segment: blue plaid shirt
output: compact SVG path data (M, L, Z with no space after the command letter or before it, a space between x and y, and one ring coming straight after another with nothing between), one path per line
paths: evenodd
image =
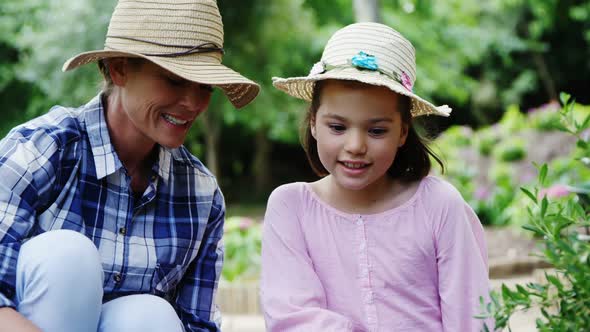
M23 241L47 231L59 229L70 229L84 234L94 242L102 258L105 299L138 293L154 294L166 298L172 303L188 331L219 331L220 314L213 302L222 267L223 253L222 237L225 212L224 200L215 178L198 159L193 156L183 147L172 149L160 147L158 160L153 166L149 185L141 197L134 196L130 188L130 178L112 146L105 120L102 99L100 94L86 105L77 109L56 106L48 113L13 129L0 143L0 255L0 307L7 306L16 307L14 302L17 259Z

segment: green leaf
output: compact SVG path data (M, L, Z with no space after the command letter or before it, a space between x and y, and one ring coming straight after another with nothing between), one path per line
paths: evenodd
M564 290L563 289L563 285L559 279L553 275L552 275L545 273L545 276L548 281L552 284L560 291Z
M527 224L522 226L523 229L530 231L541 236L545 235L544 234L544 232L539 228L533 225Z
M545 215L547 211L548 205L548 201L546 196L545 195L542 199L541 204L541 209L540 214L542 218L546 216Z
M569 101L571 97L571 95L565 92L561 92L559 96L560 100L563 105L566 105Z
M590 122L590 114L588 115L587 115L583 122L582 121L581 128L587 128L589 126Z
M541 186L545 186L544 185L546 179L548 168L547 164L543 164L540 169L539 178L539 182Z
M520 187L521 191L525 194L536 204L537 204L537 198L527 189L523 187Z

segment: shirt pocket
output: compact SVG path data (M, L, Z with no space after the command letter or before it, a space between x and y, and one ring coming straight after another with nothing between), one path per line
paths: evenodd
M168 264L157 264L155 270L152 281L152 288L157 295L165 295L172 296L185 274L187 266Z

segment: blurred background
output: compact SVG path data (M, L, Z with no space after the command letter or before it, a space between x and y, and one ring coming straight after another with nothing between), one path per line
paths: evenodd
M590 104L590 2L571 0L450 0L446 1L414 0L381 1L371 0L224 0L218 2L225 26L225 62L261 84L262 91L258 99L247 108L237 111L217 92L208 111L194 129L186 144L220 178L228 204L256 205L264 202L271 189L288 181L313 179L298 140L301 115L305 112L306 104L273 89L270 78L307 75L312 65L320 59L322 49L330 35L343 26L359 20L380 21L397 29L413 43L417 51L418 77L415 88L418 94L438 104L449 104L454 110L450 119L426 118L430 134L437 135L452 125L463 125L476 130L497 123L511 107L523 114L556 101L561 90L570 93L582 104ZM72 72L63 73L60 69L64 61L79 52L102 48L110 15L116 0L3 0L0 4L0 101L1 107L0 136L17 124L44 113L54 104L78 106L97 94L100 78L96 66L91 64Z
M416 48L418 71L415 92L436 104L448 104L454 109L451 118L422 118L424 132L433 138L433 148L445 159L447 171L444 176L458 188L488 229L519 227L526 219L526 198L517 187L535 182L537 171L533 164L549 163L551 171L545 191L556 198L576 194L570 187L590 181L589 169L576 162L584 156L576 155L576 138L560 130L560 92L568 92L575 100L573 116L583 120L590 111L590 65L590 1L568 0L284 0L219 0L225 28L225 63L261 84L262 90L256 101L242 110L236 111L218 91L214 96L210 107L191 132L186 144L219 178L228 205L227 258L223 276L226 281L256 279L260 243L259 224L269 192L281 183L315 180L299 144L298 131L307 105L272 88L271 77L304 76L320 58L323 47L331 34L345 25L358 21L377 21L390 25L409 39ZM110 15L116 0L1 0L0 8L0 136L4 136L13 126L46 112L55 104L77 106L92 98L99 90L100 77L96 65L88 65L73 72L61 73L62 62L81 51L102 49Z

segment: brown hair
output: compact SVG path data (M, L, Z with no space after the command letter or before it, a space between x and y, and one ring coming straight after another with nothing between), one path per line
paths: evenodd
M103 81L102 81L100 89L102 93L106 96L110 95L113 89L114 85L110 75L109 70L107 64L108 59L102 59L97 62L99 70L103 77ZM147 60L140 58L132 57L128 57L127 60L134 68L137 68Z
M408 126L408 134L405 144L401 147L398 150L393 163L388 170L388 174L393 178L407 183L420 180L429 174L431 167L430 156L439 164L444 174L444 166L442 161L427 145L427 140L420 136L414 127L411 112L411 98L400 94L398 109L400 111L402 122ZM321 93L324 85L324 81L318 81L315 85L311 104L308 110L303 124L302 143L304 149L309 163L312 169L318 176L323 177L329 174L319 159L317 148L317 142L311 132L311 123L314 121L321 102ZM365 84L355 81L354 84Z

